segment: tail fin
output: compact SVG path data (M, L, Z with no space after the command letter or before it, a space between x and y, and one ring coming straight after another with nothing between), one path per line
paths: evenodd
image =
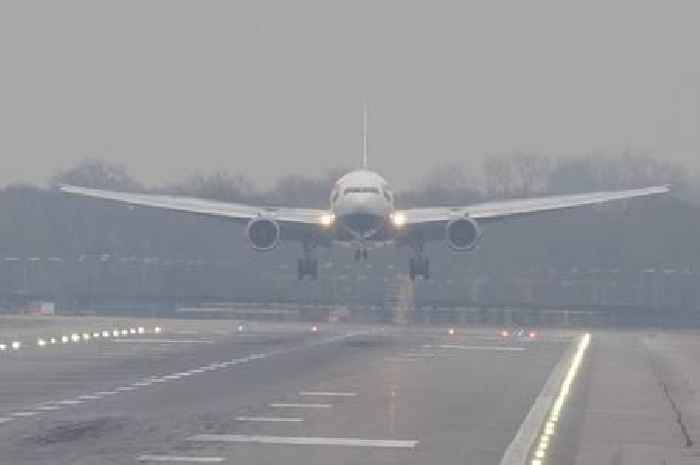
M368 162L367 143L367 106L366 101L363 104L363 118L362 141L362 150L363 160L362 167L367 170L368 166Z

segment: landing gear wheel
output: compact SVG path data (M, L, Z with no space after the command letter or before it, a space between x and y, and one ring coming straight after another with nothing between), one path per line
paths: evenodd
M297 272L299 280L303 280L304 277L308 275L314 280L318 279L318 261L315 259L303 258L298 260Z
M416 257L410 259L409 264L409 277L413 282L417 276L421 276L425 280L430 279L429 263L429 259L422 257Z

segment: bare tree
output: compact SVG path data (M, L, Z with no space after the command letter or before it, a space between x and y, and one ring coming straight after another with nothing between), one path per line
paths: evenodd
M52 178L52 184L69 184L95 188L118 190L139 190L143 187L129 175L125 166L98 159L89 158L80 162L75 166L66 170L61 172Z

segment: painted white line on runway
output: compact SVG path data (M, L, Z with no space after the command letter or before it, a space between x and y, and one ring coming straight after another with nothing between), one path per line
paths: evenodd
M404 363L415 362L419 360L415 358L397 357L388 357L384 359L385 362L392 363Z
M95 395L104 396L106 396L118 394L118 392L116 391L103 391L95 393Z
M480 351L498 351L515 352L519 352L527 350L527 349L523 347L503 346L476 346L456 345L446 344L437 346L438 348L445 349L469 350Z
M54 411L61 410L61 407L53 405L45 405L43 406L39 406L35 408L35 410L46 411Z
M4 417L0 417L0 424L8 423L9 422L13 420L12 418Z
M149 386L153 384L151 381L145 381L143 382L137 382L132 384L131 386L138 387L142 387Z
M184 377L191 376L192 374L188 372L181 372L176 374L177 376Z
M163 379L170 380L176 380L181 378L181 376L176 374L172 375L168 375L163 377Z
M142 339L130 338L128 339L112 339L111 342L122 343L130 343L153 344L166 344L189 343L198 343L213 344L214 341L206 339Z
M118 391L125 392L129 391L133 391L137 389L137 388L130 386L122 386L124 387L119 387L115 390Z
M335 397L356 397L358 394L354 392L327 392L317 391L319 392L313 391L303 391L298 394L301 396L312 396Z
M77 400L66 400L62 401L56 402L56 404L63 405L78 405L84 403L83 401Z
M302 418L278 417L254 417L240 416L236 417L236 421L249 422L278 422L282 423L286 422L297 423L302 422L305 420Z
M268 407L277 408L331 408L333 404L315 403L270 403Z
M21 412L16 412L11 414L11 416L16 417L28 417L35 416L40 414L40 412L32 411L25 411Z
M225 461L227 459L220 457L193 457L177 456L155 455L142 455L136 458L140 462L169 462L192 463L220 463Z
M520 426L514 438L506 450L499 465L521 465L527 463L530 453L547 416L550 406L554 403L557 392L566 375L569 364L577 346L576 340L564 353L559 361L550 374L542 390L535 400L523 422Z
M194 369L189 371L191 372L189 373L194 374L199 374L204 373L204 370L202 369Z
M202 434L189 437L187 441L200 442L252 443L257 444L286 445L338 446L370 447L379 448L396 448L411 449L415 448L419 441L409 440L378 440L355 438L321 437L297 437L275 436L253 435L231 435Z
M77 399L82 400L97 400L102 398L101 396L95 395L84 395L77 397Z

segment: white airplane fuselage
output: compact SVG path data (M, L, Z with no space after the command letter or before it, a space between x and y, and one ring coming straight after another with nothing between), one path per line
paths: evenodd
M330 202L330 209L334 216L335 228L339 235L349 235L354 241L363 242L375 239L391 223L391 219L394 212L394 198L388 184L384 178L375 172L365 169L361 169L346 174L337 181L331 193Z

